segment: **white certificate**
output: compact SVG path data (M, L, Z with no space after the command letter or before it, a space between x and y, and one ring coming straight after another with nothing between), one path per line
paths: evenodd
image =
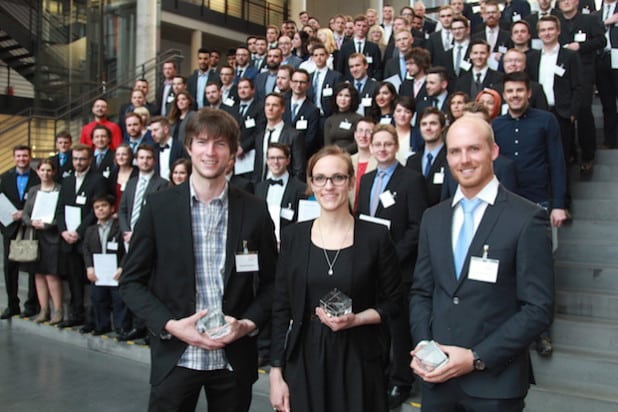
M242 158L237 157L236 159L234 168L235 174L242 174L246 173L253 172L254 168L255 153L255 149L246 152Z
M298 222L301 222L315 219L319 217L321 212L319 202L312 200L306 200L302 199L299 201L298 212Z
M115 274L118 267L117 264L117 258L116 254L93 254L94 270L98 280L95 283L95 285L100 286L118 286L118 281L114 279Z
M13 213L17 211L17 210L7 197L6 197L4 193L0 193L0 222L5 226L9 226L13 221L13 216L12 218Z
M77 207L73 206L65 205L65 224L68 231L76 231L81 223L81 209Z
M611 49L610 54L611 64L611 68L614 69L618 69L618 49Z
M47 224L51 224L53 221L58 200L59 196L59 191L49 192L38 191L34 204L31 219L34 220L41 220Z

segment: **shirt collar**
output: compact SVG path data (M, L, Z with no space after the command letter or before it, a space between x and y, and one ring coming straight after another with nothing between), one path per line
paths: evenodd
M269 171L267 175L267 178L269 178L277 180L279 179L282 180L283 186L284 187L286 186L289 179L289 174L287 171L282 175L278 177L274 177L270 171Z
M220 201L225 205L227 203L228 197L228 190L229 184L227 180L226 181L225 185L221 193L216 197L211 200L211 202L219 200ZM190 198L195 201L200 202L200 201L194 188L194 184L192 175L189 178Z
M486 203L490 205L494 205L497 195L499 186L499 182L495 174L492 179L475 197ZM454 207L459 203L464 196L459 186L458 186L455 194L452 199L451 206Z
M394 163L385 169L383 169L379 167L378 168L379 171L383 171L387 176L392 176L392 175L400 162L396 161Z
M111 226L112 224L112 219L110 218L104 222L98 221L98 223L97 223L100 228L104 230Z

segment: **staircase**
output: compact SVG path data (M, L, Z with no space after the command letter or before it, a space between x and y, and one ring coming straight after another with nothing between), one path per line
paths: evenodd
M556 315L552 331L555 350L551 358L547 359L539 357L533 352L533 363L537 386L532 389L526 401L526 411L554 411L569 412L573 411L614 412L618 409L618 186L618 150L598 150L594 174L590 181L574 180L572 187L572 224L559 230L559 244L556 253Z

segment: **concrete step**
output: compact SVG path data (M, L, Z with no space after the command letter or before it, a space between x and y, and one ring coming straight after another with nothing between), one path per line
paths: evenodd
M584 177L579 176L579 168L574 168L569 171L573 183L603 183L608 185L612 182L618 181L618 162L609 164L603 164L595 163L594 167L594 171L592 176L583 178Z
M604 267L595 263L564 261L556 262L555 270L556 289L567 289L585 291L607 292L608 291L618 291L618 266L610 266Z
M555 297L556 303L556 313L563 315L583 316L604 320L618 321L618 295L614 290L608 293L561 289L556 291Z
M600 150L596 150L595 157L595 163L599 165L618 165L618 150L598 149Z
M618 399L616 389L618 385L618 356L600 355L590 352L567 349L555 344L554 352L550 358L542 358L535 352L531 352L535 379L538 385L542 387L557 387L569 392L585 393L594 398Z
M585 350L591 351L599 354L603 353L612 355L616 353L616 347L618 347L618 321L600 320L593 318L577 316L556 315L552 328L552 339L555 344L565 348Z
M618 221L602 221L575 219L573 222L558 229L559 242L576 242L591 241L618 243Z
M571 188L571 194L573 199L581 199L585 200L598 199L618 199L618 185L612 184L607 181L593 181L578 182L574 182Z
M586 220L592 220L615 221L618 215L618 202L608 199L593 200L589 199L573 199L571 206L571 212L575 220L583 219ZM618 178L618 168L616 172Z
M618 242L600 237L596 239L592 238L583 241L578 239L568 240L559 240L557 249L554 255L556 261L593 262L601 267L618 265Z
M565 390L561 387L533 385L531 388L525 401L525 412L546 412L550 411L561 412L579 412L583 411L600 412L615 412L618 408L618 398L601 394L590 394L592 393L573 390Z

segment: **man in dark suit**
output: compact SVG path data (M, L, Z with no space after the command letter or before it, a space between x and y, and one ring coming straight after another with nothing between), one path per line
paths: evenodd
M222 110L202 109L187 130L187 148L194 166L190 181L172 189L151 195L143 210L130 247L132 251L124 262L119 292L131 310L144 319L151 334L150 344L152 352L150 410L158 410L163 404L171 410L194 410L202 387L206 387L207 401L210 409L217 411L249 411L252 384L257 378L257 356L255 336L270 317L276 254L273 226L263 201L226 185L225 172L233 162L238 142L238 128L233 118ZM227 333L220 337L198 332L196 322L208 314L219 314ZM177 219L168 219L173 214Z
M506 0L504 9L502 10L500 21L508 25L521 20L527 17L531 12L530 3L526 0Z
M397 76L400 81L404 81L406 77L406 61L405 56L411 49L414 42L412 35L409 30L404 29L394 33L394 43L397 50L398 51L397 56L386 60L386 64L384 70L384 79L387 79L393 76Z
M449 94L448 90L449 82L445 67L435 66L429 69L426 76L425 85L427 95L427 99L418 102L417 111L422 112L426 107L433 106L444 112L446 111Z
M267 171L266 162L267 146L272 142L276 142L287 144L291 149L291 164L289 170L292 176L297 177L300 181L304 180L306 170L306 152L304 136L294 128L284 123L283 118L283 114L286 106L284 98L280 94L272 93L266 97L264 109L265 113L266 123L265 128L256 135L255 146L255 157L253 175L253 181L257 183L265 179Z
M316 151L321 146L322 136L322 132L320 128L320 111L312 101L307 96L307 92L310 86L311 75L304 69L297 69L292 76L291 86L292 94L290 98L285 101L285 110L283 114L283 120L286 125L295 129L298 133L302 135L305 143L306 154L310 155Z
M70 318L60 323L59 327L64 328L84 324L85 320L84 295L84 283L87 282L82 254L82 242L87 228L97 222L93 211L92 202L95 196L109 193L109 186L105 178L92 168L93 156L92 147L81 144L73 146L72 153L73 166L76 173L65 178L62 183L56 213L56 223L61 236L60 255L61 273L67 277L70 294ZM77 213L78 221L73 220ZM84 330L84 332L89 331L93 328Z
M208 83L213 82L220 82L219 76L216 71L210 70L210 53L208 49L200 48L198 51L198 67L189 77L187 81L187 90L191 95L193 97L194 105L197 109L200 109L206 105L205 96L205 88Z
M442 186L444 182L445 172L448 167L446 160L446 148L443 143L442 136L446 123L446 117L440 110L434 107L429 107L420 112L418 122L421 135L425 143L422 150L410 156L406 163L406 167L424 175L427 192L427 203L428 207L434 206L441 200Z
M485 11L484 13L485 23L479 25L477 29L478 31L472 35L472 40L481 39L488 43L490 46L490 58L493 58L497 63L505 52L512 47L512 44L509 31L500 27L499 23L501 14L498 4L495 0L488 0L485 5ZM506 28L510 28L508 25Z
M527 72L528 63L526 54L516 49L510 49L504 56L503 61L505 75L506 74L517 72ZM530 80L530 97L529 99L530 107L543 110L549 110L546 97L542 87L537 81ZM536 63L537 64L531 67L538 67L538 60ZM502 93L502 86L499 91ZM517 26L522 26L522 24L517 24ZM538 57L540 60L540 53Z
M372 78L381 79L382 73L382 59L381 52L377 44L367 40L366 36L369 29L366 16L360 15L354 18L354 36L351 40L344 43L339 52L337 66L346 80L352 81L353 77L351 73L348 60L351 55L355 53L359 53L365 56L368 66L368 75Z
M150 132L143 133L143 123L142 117L135 113L128 113L125 119L126 134L124 143L127 143L131 148L131 149L135 155L138 147L142 144L148 144L154 147L155 143Z
M371 151L377 162L377 169L362 176L360 186L358 202L358 213L361 219L373 219L389 227L392 238L395 244L402 275L403 290L409 290L412 281L411 276L415 266L420 221L427 204L425 183L421 174L400 164L396 157L399 148L396 130L393 125L377 125L372 133L371 142ZM410 361L409 350L411 346L410 336L406 328L409 323L406 311L390 323L391 343L391 359L389 369L389 405L391 409L399 406L408 396L412 388L414 377L407 366ZM403 305L407 308L407 298Z
M441 29L431 34L426 43L426 48L431 54L433 65L439 65L441 61L444 62L444 55L452 46L451 24L453 20L454 14L453 8L449 5L444 5L439 8L438 15L441 27Z
M336 85L341 82L342 78L341 74L333 70L329 69L327 65L328 53L323 45L318 45L313 48L312 54L312 58L316 66L316 70L311 74L310 81L310 86L307 93L308 98L319 108L321 119L321 126L323 130L323 119L329 117L333 112L333 91Z
M171 60L166 60L162 66L162 70L163 80L156 94L156 111L150 115L159 115L166 116L168 114L168 109L171 103L173 103L174 97L172 86L172 81L177 73L177 63Z
M13 155L15 167L10 169L0 176L0 191L16 209L12 216L12 222L7 225L0 225L4 243L4 273L8 307L0 314L0 319L8 319L21 313L19 305L18 288L19 262L9 261L10 242L16 238L21 225L22 215L28 191L33 186L40 184L40 179L34 170L30 168L31 156L31 150L29 146L19 145L13 148ZM38 306L33 274L29 274L28 299L25 303L23 315L28 317L36 315L38 311Z
M503 73L488 68L488 60L490 53L490 47L485 41L478 39L472 41L470 47L470 59L473 66L471 70L461 75L455 87L455 91L462 91L469 95L473 100L479 92L486 88L490 88L496 90L500 90Z
M469 23L465 17L461 16L457 16L452 19L451 28L453 43L451 48L446 52L437 56L433 62L433 66L441 66L446 68L449 82L453 88L458 78L464 74L471 70L471 64L469 58L471 49L470 44L469 27Z
M611 149L615 148L618 128L618 121L616 99L618 96L618 71L612 67L611 50L618 47L618 11L616 0L604 1L603 8L597 12L598 16L602 18L605 28L605 35L607 39L607 43L605 47L598 55L595 63L597 88L603 109L604 135L603 147Z
M275 91L277 74L282 60L282 52L278 47L267 51L265 66L266 70L258 74L254 81L255 93L256 100L263 103L265 96Z
M170 172L173 164L179 159L188 157L184 146L184 142L172 137L170 133L170 127L168 119L160 116L154 116L150 122L150 129L152 137L155 143L155 174L168 181L170 180Z
M592 175L596 148L596 133L590 132L597 129L592 112L592 99L594 94L595 76L595 64L596 56L606 48L605 26L597 15L583 14L577 10L578 0L565 0L558 3L562 13L560 34L558 40L561 46L578 53L582 64L582 100L577 115L577 140L581 150L580 173L585 176ZM574 145L569 155L576 159L576 150Z
M236 85L234 82L234 69L229 66L224 66L219 70L219 74L221 82L221 88L220 88L222 100L225 106L232 106L237 99Z
M236 48L235 58L236 60L234 84L237 84L240 78L248 78L252 80L258 75L259 71L255 67L251 65L250 58L250 53L247 47L243 46L240 46Z
M73 168L71 152L72 138L71 134L67 130L63 130L55 135L55 145L58 152L56 155L50 157L50 159L53 163L56 171L54 178L56 182L61 183L63 179L73 173Z
M431 58L428 51L425 49L414 47L405 55L406 63L406 77L399 89L399 95L413 98L416 103L418 113L418 103L427 99L427 93L425 84L427 71L431 65Z
M111 131L106 127L102 125L97 125L92 132L92 140L94 147L93 161L91 166L94 171L102 175L102 176L108 180L114 167L114 151L110 148L111 138Z
M498 155L498 148L493 141L490 125L480 119L465 115L450 126L446 139L449 166L460 186L451 202L443 202L425 213L420 231L418 258L410 292L410 328L414 345L412 369L424 382L422 390L423 411L466 409L471 410L521 411L532 376L528 348L539 333L551 324L554 304L553 263L547 214L542 208L505 190L494 177L492 162ZM417 353L432 339L448 357L448 362L435 369L424 363Z
M349 58L349 68L353 78L352 83L359 93L361 101L357 110L357 113L364 116L368 113L372 103L372 97L376 87L377 87L377 82L375 79L371 79L367 74L368 65L365 56L359 53L354 53Z
M549 15L553 15L559 17L561 14L560 10L556 8L552 8L552 0L538 0L539 10L528 15L524 20L529 23L531 38L534 39L538 39L537 23L540 18Z

